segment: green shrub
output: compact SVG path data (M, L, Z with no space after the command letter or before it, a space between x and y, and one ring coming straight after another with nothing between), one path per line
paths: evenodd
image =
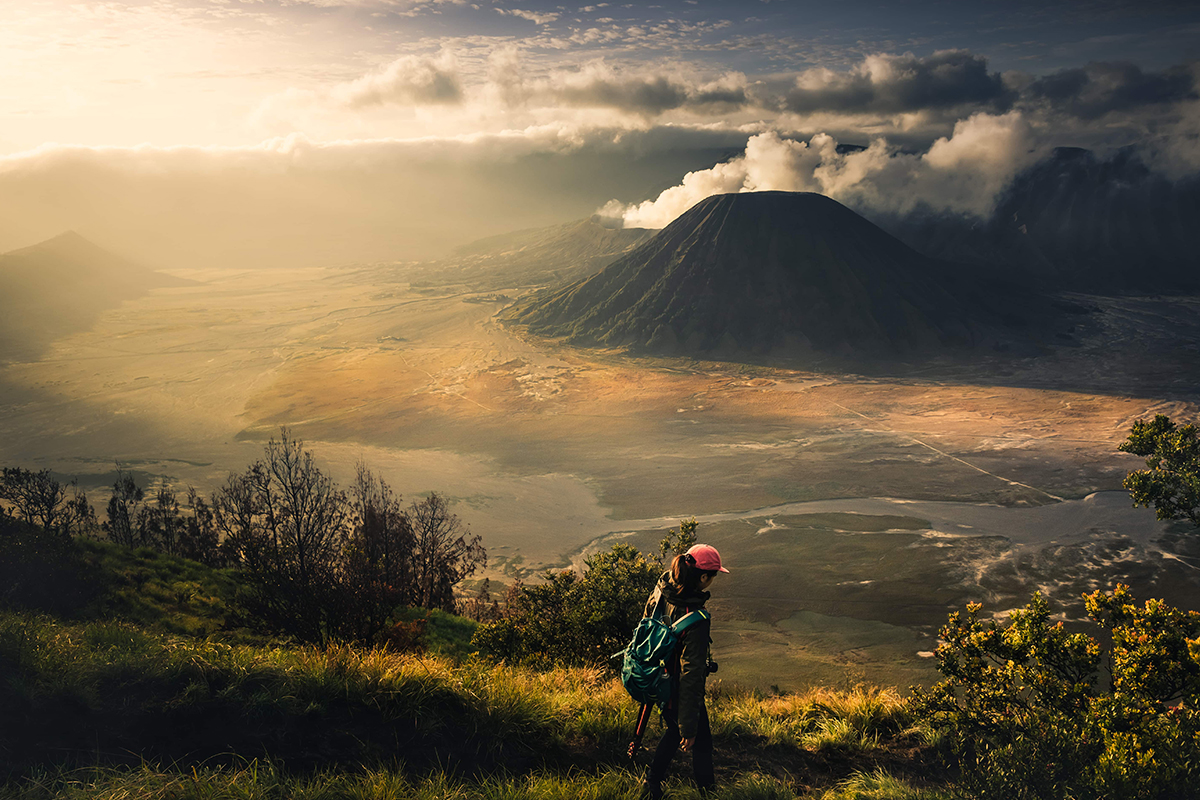
M61 614L74 614L94 599L102 588L101 583L88 567L78 542L68 533L35 525L7 515L0 509L0 607L35 609Z
M516 585L509 592L503 617L498 621L480 625L472 642L480 651L493 657L538 667L549 667L556 664L604 666L613 653L623 649L642 615L645 603L659 575L659 566L630 546L617 544L610 551L595 554L586 559L582 576L572 570L546 573L544 583L531 586Z
M1085 597L1089 616L1101 629L1108 653L1089 633L1069 632L1063 622L1052 622L1048 603L1036 594L1025 609L1014 611L1007 625L980 620L978 603L951 615L936 655L945 680L926 693L916 689L916 710L946 740L952 758L962 773L963 785L973 796L1003 798L1172 798L1196 796L1200 758L1200 613L1175 609L1156 599L1137 606L1124 585L1111 594L1097 592Z

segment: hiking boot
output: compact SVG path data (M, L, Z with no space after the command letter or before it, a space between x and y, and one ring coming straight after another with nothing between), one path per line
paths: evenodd
M662 800L664 793L660 783L647 782L642 783L640 792L638 796L638 800Z

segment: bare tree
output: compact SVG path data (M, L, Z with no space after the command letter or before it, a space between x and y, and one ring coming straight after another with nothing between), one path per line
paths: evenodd
M193 487L188 487L187 505L190 513L186 516L184 529L181 534L179 548L181 556L215 567L225 566L225 552L221 548L213 507L203 499Z
M417 606L453 611L455 607L453 588L455 584L486 566L486 554L479 536L472 536L468 527L464 526L456 515L450 513L443 497L432 492L427 499L413 502L408 511L415 539L413 582L414 589L413 602Z
M137 538L141 544L171 555L183 555L182 548L187 528L187 522L180 508L176 493L163 481L153 496L153 500L140 508L137 517Z
M0 512L66 538L88 532L94 525L95 515L85 493L79 490L76 483L62 484L45 469L35 472L21 468L4 468L0 473Z
M119 544L131 547L143 544L138 524L138 519L144 498L144 490L137 485L132 475L124 470L118 465L117 477L113 485L109 501L106 508L106 522L102 524L102 528L109 540Z
M282 428L280 440L270 440L266 446L263 459L250 466L244 474L232 477L214 496L214 515L217 526L227 534L230 550L243 567L255 591L251 599L252 611L270 624L307 641L325 640L330 633L338 581L338 562L346 536L348 507L346 495L317 467L312 453L303 449L303 444Z
M356 480L350 491L352 531L344 552L345 620L349 637L367 641L384 629L397 606L406 605L411 601L414 536L408 517L400 505L400 498L393 494L389 486L360 462L357 469Z

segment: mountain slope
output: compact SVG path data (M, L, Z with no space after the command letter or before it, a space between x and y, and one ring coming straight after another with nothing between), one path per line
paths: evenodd
M1079 148L1057 148L1051 156L1022 173L1002 195L992 216L986 222L954 216L911 217L904 219L880 219L878 223L916 249L936 257L972 264L982 269L1009 272L1015 270L1051 288L1085 292L1195 291L1200 288L1200 183L1195 179L1173 182L1149 170L1131 150L1120 151L1105 161Z
M995 293L956 274L951 266L924 257L836 201L811 193L764 192L719 195L700 202L670 225L593 276L558 290L533 296L511 308L506 317L537 334L567 338L571 343L627 347L655 352L724 353L814 350L846 354L883 354L976 345L999 339L1006 320L1014 323L1020 297Z
M651 234L648 230L605 227L594 217L547 228L530 229L484 238L458 248L452 256L414 271L414 285L465 284L476 290L488 290L566 282L590 275Z
M44 242L0 255L0 361L37 357L54 339L92 327L102 311L116 306L125 300L145 294L150 288L182 285L190 283L125 260L97 246L75 232L67 232Z

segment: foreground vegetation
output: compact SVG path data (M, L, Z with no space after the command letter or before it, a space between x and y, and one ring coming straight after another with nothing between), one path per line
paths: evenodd
M587 558L582 572L548 573L538 585L510 587L505 603L482 623L401 603L383 609L370 638L326 622L312 630L262 623L262 578L240 562L231 567L204 564L154 549L72 537L72 529L86 514L68 509L69 526L0 506L0 797L384 798L634 798L642 770L624 756L636 708L604 661L628 630L666 555L695 541L694 521L668 533L656 558L623 545ZM1060 619L1041 595L1003 619L985 619L978 603L951 615L936 653L943 682L906 698L897 690L866 687L767 695L712 683L709 702L721 798L993 798L1007 800L1200 797L1200 614L1151 600L1139 603L1120 585L1085 597L1090 622ZM1195 496L1195 429L1134 428L1150 457L1134 500L1155 505L1161 516L1187 516ZM378 556L350 546L360 576L377 576ZM678 776L668 792L677 799L697 796L691 784ZM385 581L363 591L378 600L391 590ZM359 532L391 524L363 516ZM656 740L653 727L639 756Z
M165 772L146 767L125 771L88 771L42 775L11 791L12 800L41 800L48 798L118 800L134 797L175 798L193 800L394 800L634 800L639 794L639 775L619 768L600 775L577 773L563 775L537 774L520 777L495 777L469 782L440 771L415 780L396 770L379 770L352 774L327 772L299 778L286 776L271 765L255 762L240 768L222 769L205 768L187 772ZM805 793L814 800L949 800L952 796L933 788L918 788L878 771L857 773L829 788ZM752 772L706 795L680 784L670 788L669 796L678 800L791 800L797 796L787 781Z
M492 797L531 781L542 781L549 796L594 786L578 795L617 796L634 785L623 756L636 709L612 675L597 668L525 669L486 661L342 646L290 648L228 644L146 631L123 622L66 623L30 613L0 615L0 661L5 675L0 706L11 711L0 736L9 774L9 790L27 797L50 791L118 792L134 778L125 770L78 771L97 762L137 768L140 779L165 787L188 773L193 796L223 796L231 775L246 777L245 796L298 793L301 788L336 783L347 796L371 796L381 785L454 783L461 796ZM920 773L922 737L904 700L893 691L870 689L773 697L717 688L711 699L714 732L727 784L753 776L775 796L786 796L887 764Z
M115 544L181 557L213 567L236 569L241 589L233 598L246 626L308 642L349 641L370 645L391 638L396 608L417 607L456 610L456 585L486 565L486 550L436 492L405 507L387 484L360 463L353 485L344 490L320 469L313 453L282 428L279 439L266 442L262 457L240 473L233 473L207 500L190 487L183 503L174 488L162 482L150 496L129 474L119 470L100 523L86 495L73 484L63 485L48 472L6 466L0 473L0 603L68 611L91 600L97 589L82 566L77 541L100 536Z

